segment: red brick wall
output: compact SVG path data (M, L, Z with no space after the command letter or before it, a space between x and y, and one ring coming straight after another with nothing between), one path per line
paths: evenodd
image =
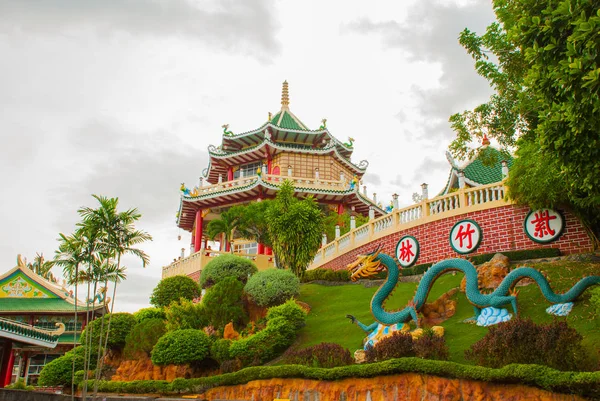
M538 248L559 248L563 254L587 252L592 250L592 244L583 227L576 217L567 212L563 214L565 218L565 228L558 240L547 244L536 243L527 236L524 230L524 221L529 211L527 207L510 205L456 216L436 221L394 233L357 248L327 263L321 267L337 270L344 268L350 263L356 260L356 256L371 251L379 245L383 245L383 252L395 257L395 250L398 240L405 235L412 235L419 241L420 249L420 255L415 264L436 262L444 259L505 251L533 249ZM482 230L482 240L476 251L467 255L460 255L452 249L449 240L449 234L451 229L456 222L465 219L471 219L476 221Z
M192 278L194 281L199 282L199 278L200 278L201 271L197 271L190 274L188 274L188 277Z

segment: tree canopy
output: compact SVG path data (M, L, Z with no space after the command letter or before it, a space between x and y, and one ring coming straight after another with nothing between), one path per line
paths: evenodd
M474 59L477 72L489 81L495 92L487 102L471 110L451 116L450 121L457 135L450 148L456 157L472 156L476 150L470 146L475 139L485 135L495 139L506 148L517 146L515 164L509 178L509 196L518 202L533 207L568 207L584 220L597 234L599 230L600 186L600 137L597 130L600 125L600 69L598 65L600 50L600 13L596 2L591 0L567 0L559 1L537 0L494 0L493 5L497 20L480 36L466 29L460 34L460 42Z

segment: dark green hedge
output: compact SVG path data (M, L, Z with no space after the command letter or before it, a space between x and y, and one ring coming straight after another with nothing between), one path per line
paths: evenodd
M404 373L419 373L449 378L466 379L506 384L524 384L559 393L576 394L584 397L595 398L600 397L600 372L563 372L539 365L524 365L514 364L496 369L465 365L444 361L426 360L418 358L399 358L371 364L353 365L328 369L322 368L314 368L298 365L262 366L249 367L236 372L214 376L191 379L179 378L170 383L163 381L142 381L122 382L100 381L98 391L113 393L158 393L162 394L177 393L199 393L217 386L243 384L253 380L277 378L300 378L331 381L349 378L362 378Z
M434 263L424 263L426 264L421 264L413 266L408 268L404 268L400 270L400 274L403 276L409 276L422 274Z

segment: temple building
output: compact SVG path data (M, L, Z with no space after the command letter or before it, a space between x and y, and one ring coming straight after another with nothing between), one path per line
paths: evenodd
M262 244L236 237L231 245L221 240L219 250L207 250L205 229L208 222L219 217L222 212L235 205L274 198L284 180L292 181L297 197L311 195L321 204L327 205L339 214L349 211L366 216L377 217L386 213L375 201L367 196L365 187L361 188L361 180L368 166L368 162L364 160L356 164L351 159L354 148L352 137L346 142L340 141L328 131L325 118L318 129L311 130L291 111L287 81L283 85L280 110L273 115L269 112L268 119L259 128L238 134L230 131L228 124L224 125L221 145L208 147L209 165L203 172L198 186L191 189L182 184L180 205L177 217L177 226L191 234L190 256L182 257L163 269L163 278L180 274L198 277L202 268L211 258L229 250L233 245L233 252L251 257L260 269L273 266L273 258L269 249Z
M35 385L43 366L80 343L79 337L89 318L88 314L93 308L95 317L106 313L106 304L95 304L92 308L83 302L75 300L70 291L56 283L50 282L29 269L19 255L17 266L0 276L0 341L2 345L2 359L0 371L0 388L23 377L28 385ZM76 322L74 313L76 303L78 309Z

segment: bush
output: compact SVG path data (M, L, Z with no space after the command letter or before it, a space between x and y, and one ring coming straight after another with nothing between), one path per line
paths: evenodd
M323 343L299 350L288 350L284 355L284 361L288 364L297 364L314 367L329 368L353 364L354 360L349 350L335 343Z
M593 308L594 306L597 314L600 315L600 286L597 287L590 290L591 297L590 300L592 304Z
M27 391L31 391L35 389L33 386L28 386L23 378L19 378L15 383L11 384L5 386L6 389L23 390Z
M227 277L233 277L245 284L250 276L257 272L257 269L254 263L248 259L234 255L222 255L210 261L202 270L199 282L201 288L207 288L212 286Z
M174 301L178 301L182 298L186 300L192 300L199 297L200 289L197 283L189 277L179 275L162 279L154 289L149 302L156 307L162 308L170 305Z
M209 356L211 340L202 330L186 329L169 332L160 338L154 347L151 354L151 360L154 365L162 366L172 364L177 365L188 364L197 365L203 360Z
M210 354L212 358L221 364L226 361L231 359L229 352L229 349L231 345L232 341L227 339L219 339L212 344Z
M166 332L165 321L159 318L153 318L151 319L146 319L134 326L126 338L126 343L124 353L127 358L134 358L140 354L150 355L153 348L157 342Z
M67 352L62 356L53 360L44 366L39 377L38 384L44 386L60 386L69 385L73 378L72 372L73 366L73 360L75 363L75 371L83 370L85 368L84 361L85 348L83 346L79 346ZM90 369L95 369L97 360L97 348L92 346L92 352L90 358Z
M479 341L474 344L465 353L466 358L475 362L480 365L496 368L515 363L534 364L546 365L555 369L571 371L584 370L589 367L590 363L581 344L582 336L564 321L555 321L551 323L538 325L529 319L516 318L507 322L498 324L490 327L488 333Z
M300 328L304 325L306 317L306 313L294 300L290 300L285 303L281 305L269 308L267 314L267 326L269 321L277 317L281 317L285 319L291 325L296 329Z
M122 350L126 343L126 338L130 331L137 323L137 321L133 315L129 313L113 313L110 325L110 333L108 337L107 347L113 350ZM104 330L102 344L104 346L106 332L111 314L107 314L97 319L86 326L82 333L81 338L85 340L88 330L91 330L91 343L97 347L99 343L102 328L103 332Z
M403 276L407 276L418 275L422 274L428 270L433 264L434 263L425 263L406 268L402 268L399 273Z
M260 272L252 276L248 281L244 288L244 292L251 298L253 302L260 306L265 307L280 305L289 299L298 295L300 290L300 281L291 271L279 269L270 269Z
M303 273L301 280L304 283L318 280L321 281L346 282L350 281L350 277L351 275L349 271L344 269L339 270L335 270L323 268L316 268L318 269L308 270Z
M220 365L221 373L230 373L238 371L243 368L241 361L238 359L232 359L234 360L229 360L225 361Z
M143 308L133 313L134 316L139 323L147 319L160 319L165 320L166 316L165 312L162 308L150 307L148 308Z
M206 311L201 303L195 303L191 301L183 299L179 302L174 301L169 307L165 308L166 322L166 327L167 331L172 331L184 329L200 329L209 324L209 320L204 311Z
M248 318L243 307L242 298L243 289L244 285L234 277L226 277L209 289L203 298L202 303L204 310L209 322L217 329L223 329L227 323L232 322L238 327L242 326Z
M449 351L443 336L438 336L430 329L425 329L422 336L415 340L413 340L413 349L415 356L423 359L444 360L449 360Z
M367 362L381 361L393 358L397 358L414 356L413 343L412 337L409 333L395 332L390 336L382 339L376 343L374 347L368 347L365 354L365 358Z

